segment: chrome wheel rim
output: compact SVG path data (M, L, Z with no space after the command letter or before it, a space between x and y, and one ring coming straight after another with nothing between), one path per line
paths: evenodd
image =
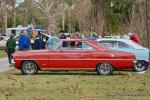
M25 73L29 74L33 74L36 70L35 68L35 64L33 63L27 63L24 67L24 69Z
M137 64L135 66L136 70L139 71L144 71L145 69L145 64L142 62L137 62Z
M107 63L102 63L104 64L100 64L98 67L98 70L103 74L105 75L109 73L110 73L112 66L111 65Z

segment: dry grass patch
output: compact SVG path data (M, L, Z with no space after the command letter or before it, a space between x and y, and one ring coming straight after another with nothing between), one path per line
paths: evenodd
M50 72L41 72L37 75L27 76L22 75L19 70L13 70L8 72L2 73L0 73L0 100L111 100L143 100L149 100L150 92L150 81L149 76L150 78L150 73L140 74L139 74L132 72L116 72L111 76L99 76L95 74L97 73L85 72L56 72L58 73Z
M7 56L7 52L6 54L5 50L0 50L0 58L5 57Z

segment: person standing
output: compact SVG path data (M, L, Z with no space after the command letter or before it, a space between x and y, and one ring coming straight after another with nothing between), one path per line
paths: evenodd
M59 34L60 34L59 39L67 39L66 34L65 36L64 31L60 31ZM68 46L66 41L64 41L62 45L63 47L67 47Z
M14 38L14 34L11 34L10 37L6 43L7 51L8 58L9 64L11 64L12 56L13 53L15 52L16 42Z
M35 47L32 49L36 50L45 49L45 43L41 37L40 34L38 37L37 35L33 45Z
M27 34L27 32L23 31L22 31L20 36L19 39L19 50L29 50L30 46L30 40Z
M61 30L59 33L60 34L59 38L62 39L67 39L66 35L63 33L65 32Z

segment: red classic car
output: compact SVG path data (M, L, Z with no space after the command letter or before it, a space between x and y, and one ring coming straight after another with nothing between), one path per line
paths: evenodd
M110 50L99 45L96 41L92 40L85 40L77 39L75 40L69 39L67 40L61 40L52 47L52 49L48 50L36 50L22 51L18 51L13 54L13 58L12 63L14 67L21 70L23 74L28 75L35 74L40 70L45 71L43 70L58 71L66 70L69 71L77 70L79 71L83 70L88 71L97 71L98 74L103 75L108 75L113 73L113 70L117 69L121 69L134 68L134 65L136 61L135 59L136 59L134 54L130 53L115 51Z

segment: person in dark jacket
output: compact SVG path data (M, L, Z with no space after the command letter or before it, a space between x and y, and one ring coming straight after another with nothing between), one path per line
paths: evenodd
M20 36L19 39L19 50L29 50L30 46L30 41L29 37L28 37L26 32L24 31L22 31Z
M67 39L66 34L65 36L64 31L61 30L59 33L60 34L59 38L62 39ZM64 41L62 45L63 47L67 47L67 45L68 47L67 42Z
M33 45L33 49L36 50L45 49L45 46L46 44L41 37L42 36L36 36L36 38Z
M60 34L59 38L62 39L67 39L66 34L65 36L64 31L60 31L59 34Z
M14 34L11 34L9 39L8 40L6 44L7 50L7 52L9 64L11 64L12 56L11 56L15 51L16 43L15 39L12 38L14 38Z

